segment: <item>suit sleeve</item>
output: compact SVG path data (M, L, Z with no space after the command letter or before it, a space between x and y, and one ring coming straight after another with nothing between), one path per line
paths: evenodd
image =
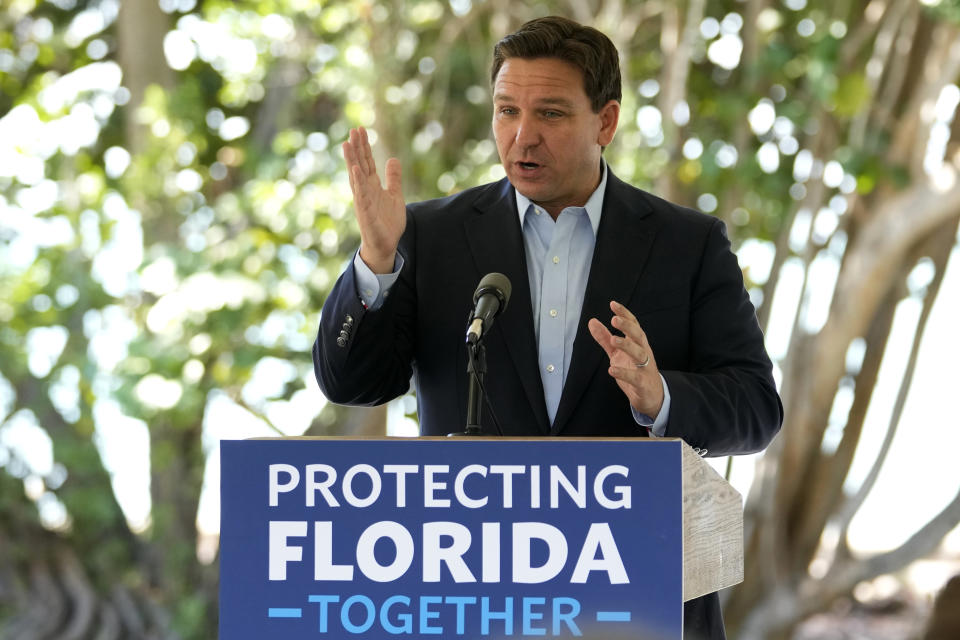
M400 276L379 308L375 310L367 309L357 293L356 271L352 261L338 280L323 306L318 333L313 349L314 370L320 388L329 400L338 404L371 406L384 403L403 394L409 389L413 368L415 314L416 305L412 274L414 267L410 248L415 232L413 218L408 214L407 227L399 249L405 261Z
M717 219L710 230L705 243L699 270L693 289L690 312L690 363L684 371L662 371L673 399L665 436L681 437L692 446L707 449L711 456L756 452L767 446L779 429L783 418L783 410L772 375L772 366L764 346L764 339L752 304L745 290L741 271L726 235L722 222Z

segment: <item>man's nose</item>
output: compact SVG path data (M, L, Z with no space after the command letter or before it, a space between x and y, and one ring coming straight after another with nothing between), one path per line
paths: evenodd
M523 148L535 146L541 141L541 136L538 124L533 116L524 115L520 120L516 133L515 140L516 144Z

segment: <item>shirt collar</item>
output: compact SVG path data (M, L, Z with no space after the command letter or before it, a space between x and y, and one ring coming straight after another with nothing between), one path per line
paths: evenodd
M608 168L604 160L601 157L601 182L582 208L586 210L594 235L596 236L600 221L608 174ZM537 206L528 198L514 188L516 196L520 226L523 228L524 219L531 206Z

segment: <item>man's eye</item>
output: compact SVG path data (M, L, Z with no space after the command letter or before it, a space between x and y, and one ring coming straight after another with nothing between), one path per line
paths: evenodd
M545 117L552 119L562 117L563 114L559 112L555 111L548 111L544 112Z

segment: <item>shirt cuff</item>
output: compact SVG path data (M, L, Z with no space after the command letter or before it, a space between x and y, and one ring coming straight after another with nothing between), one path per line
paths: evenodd
M646 414L641 413L631 407L632 415L639 426L646 427L652 436L659 437L663 437L665 433L670 411L671 399L669 388L666 381L660 373L660 376L663 384L664 396L662 405L658 415L654 418Z
M396 254L393 271L388 274L374 274L372 271L360 257L358 250L353 261L358 296L368 310L376 310L381 307L399 276L400 271L405 263L399 252Z

